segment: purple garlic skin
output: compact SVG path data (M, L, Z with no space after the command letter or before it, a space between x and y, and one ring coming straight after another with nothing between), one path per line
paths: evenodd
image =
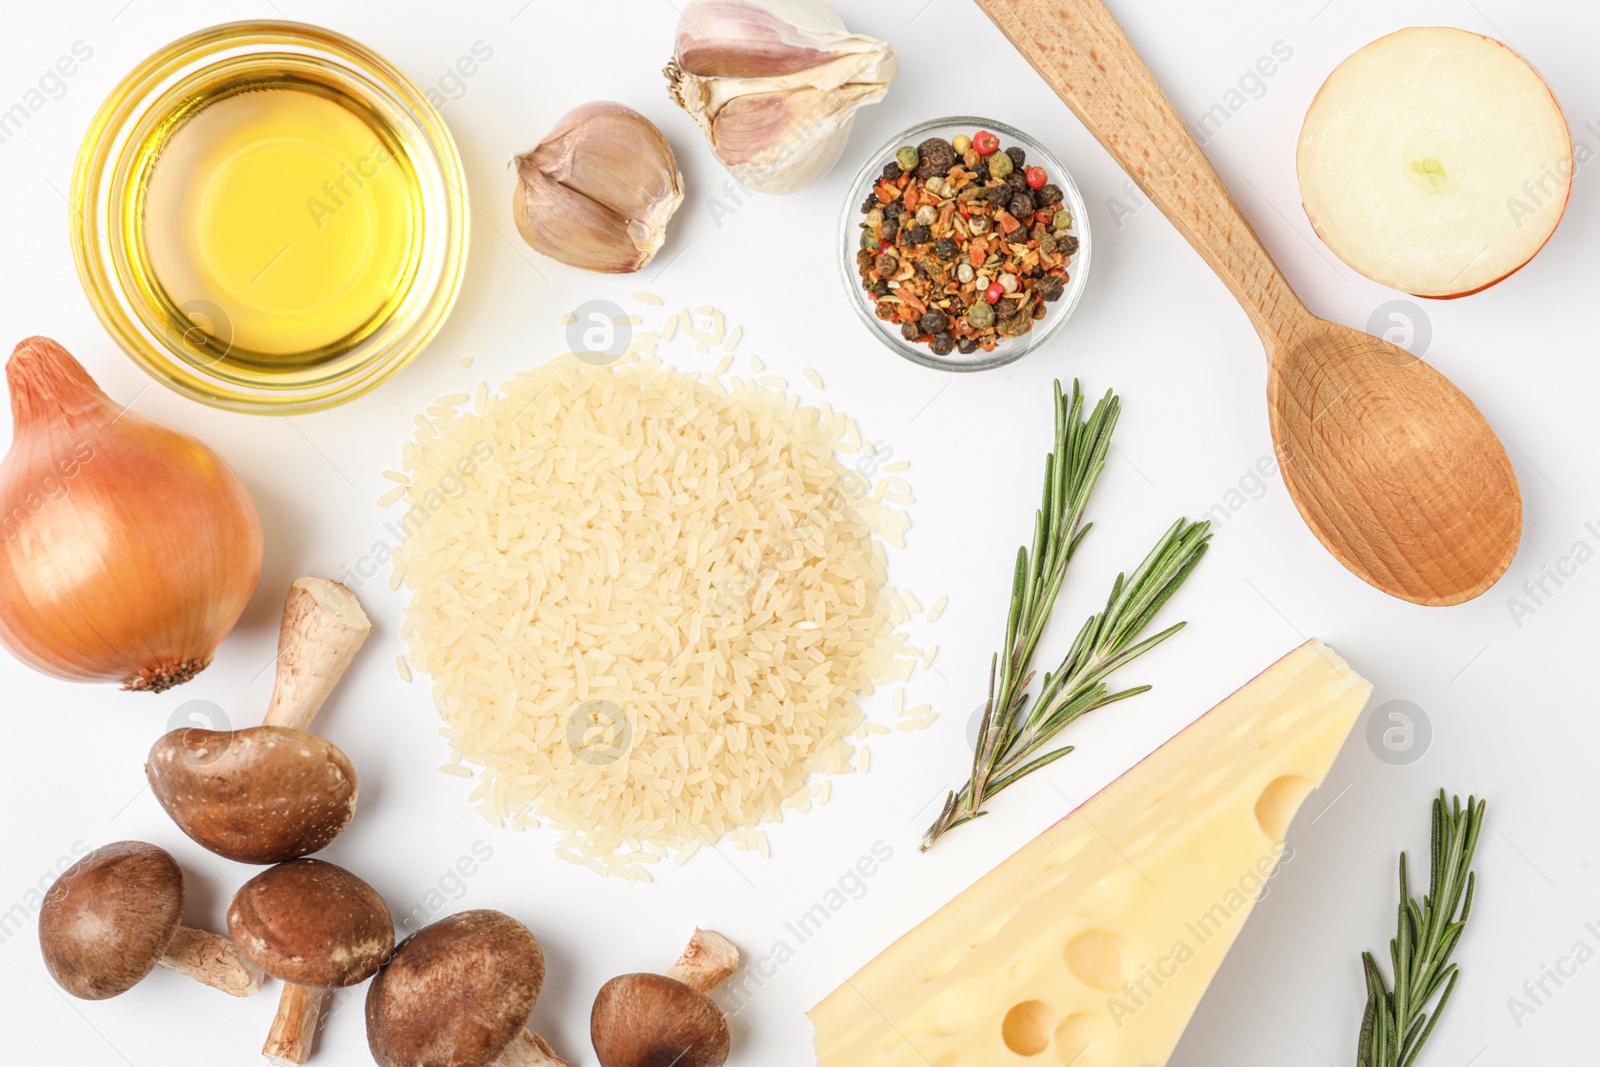
M674 58L666 70L673 98L697 121L718 158L741 184L761 192L790 193L812 185L837 164L852 130L857 109L882 99L899 65L893 51L885 42L851 33L823 0L693 0L686 6L677 32Z

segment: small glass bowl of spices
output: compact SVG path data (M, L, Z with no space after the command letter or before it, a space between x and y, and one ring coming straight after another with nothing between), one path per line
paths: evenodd
M980 117L950 117L923 123L901 133L870 156L851 186L840 233L842 267L853 305L875 335L901 356L925 366L954 371L985 370L1010 363L1047 341L1071 314L1080 299L1089 264L1090 241L1083 197L1060 161L1034 139L1008 125Z

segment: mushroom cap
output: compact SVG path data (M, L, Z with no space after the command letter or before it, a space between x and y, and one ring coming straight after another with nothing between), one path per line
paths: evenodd
M519 922L496 910L476 910L456 914L421 930L402 943L369 988L366 1009L369 1048L379 1067L489 1067L525 1025L541 989L545 970L542 949L533 934Z
M604 985L596 999L591 1018L591 1039L602 1067L720 1067L729 1055L731 1036L728 1024L718 1006L707 996L675 980L658 974L633 974L617 977Z
M252 878L236 894L228 911L228 926L236 951L248 962L282 981L315 988L337 988L356 984L375 974L395 946L393 921L388 907L376 891L349 871L321 860L302 858L274 866Z
M145 770L155 796L182 831L208 850L238 862L261 864L281 862L319 851L345 830L354 815L358 781L349 759L334 745L313 733L277 726L260 726L233 732L180 727L157 740L149 755Z
M82 999L97 1000L118 996L146 977L162 957L181 923L184 897L182 873L173 857L162 848L142 842L122 841L94 850L63 873L46 896L39 913L39 935L43 959L52 977L67 992Z

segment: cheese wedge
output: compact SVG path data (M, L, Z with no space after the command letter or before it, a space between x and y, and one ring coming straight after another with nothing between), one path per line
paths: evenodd
M1315 639L1287 655L911 931L812 1010L819 1067L1157 1067L1164 1065L1282 855L1287 827L1309 792L1322 782L1365 704L1372 687L1326 646Z

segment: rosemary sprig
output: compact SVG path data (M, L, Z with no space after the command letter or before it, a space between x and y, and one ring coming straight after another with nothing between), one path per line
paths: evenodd
M1103 469L1121 404L1109 390L1086 420L1083 415L1083 397L1076 381L1069 399L1055 383L1055 449L1047 456L1043 501L1035 520L1032 550L1019 548L1003 652L993 657L989 693L969 781L959 790L950 793L940 815L921 842L924 852L946 831L982 816L988 800L1024 776L1073 751L1070 746L1044 752L1062 729L1088 712L1146 691L1147 686L1112 693L1104 682L1108 675L1180 630L1182 622L1142 641L1139 637L1161 607L1183 583L1206 550L1210 524L1178 520L1130 577L1118 575L1105 610L1087 620L1059 668L1046 676L1030 711L1027 690L1033 679L1032 660L1071 561L1091 526L1082 522L1088 499Z
M1442 789L1432 805L1430 892L1419 902L1409 895L1407 860L1403 851L1399 863L1400 900L1398 934L1389 944L1395 979L1391 992L1371 952L1362 953L1368 996L1358 1043L1358 1067L1411 1067L1451 997L1460 973L1450 958L1461 937L1471 909L1476 879L1471 867L1486 810L1486 803L1470 796L1464 808L1458 796L1449 804ZM1439 998L1430 1018L1425 1009L1437 993Z

